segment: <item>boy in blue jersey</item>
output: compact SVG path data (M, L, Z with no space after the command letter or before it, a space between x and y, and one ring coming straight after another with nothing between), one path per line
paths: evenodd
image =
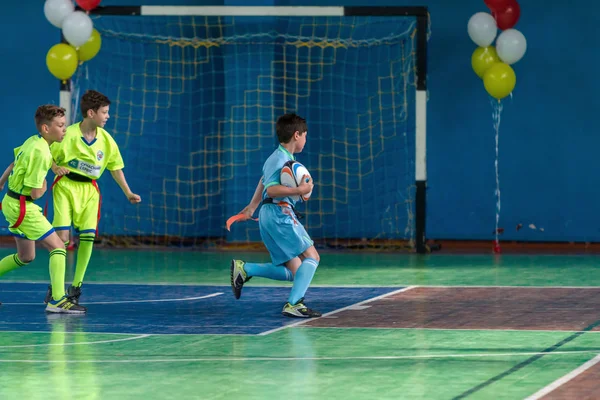
M276 130L280 145L263 164L263 174L250 203L240 212L248 217L252 216L258 206L262 204L259 214L259 225L261 237L271 256L272 263L264 264L249 263L239 260L232 260L230 269L232 290L236 299L240 298L244 283L254 276L277 280L294 282L288 301L283 307L282 314L289 317L306 318L321 317L320 313L309 308L304 303L304 297L318 266L320 258L310 237L298 219L293 208L296 202L292 197L305 195L312 191L314 185L310 176L304 176L299 187L287 187L280 184L280 173L285 163L295 159L294 154L302 151L306 142L307 130L306 120L295 114L286 114L277 119Z

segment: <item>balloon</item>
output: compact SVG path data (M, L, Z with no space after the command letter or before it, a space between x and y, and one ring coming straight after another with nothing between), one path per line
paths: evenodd
M499 10L504 9L516 2L516 0L484 0L484 2L488 7L491 11Z
M46 56L46 64L50 72L57 78L61 80L68 80L75 72L78 66L77 51L71 46L64 43L60 43L51 47Z
M90 11L96 8L100 4L101 0L76 0L77 4L83 9L87 11Z
M508 64L502 63L496 63L489 68L484 75L484 86L487 92L493 97L499 100L509 95L513 90L516 84L516 76L514 71Z
M489 46L487 47L479 47L473 52L471 60L471 64L473 69L478 76L482 78L487 70L496 63L500 62L498 55L494 46Z
M519 31L515 29L509 29L502 32L498 37L496 44L497 52L500 59L505 63L510 65L519 61L525 54L527 47L527 42L523 34Z
M46 0L44 7L44 14L48 21L57 28L61 28L64 20L67 16L74 12L74 6L71 0Z
M93 26L92 21L88 15L81 11L75 11L64 19L62 29L65 40L75 47L81 46L87 42L92 33Z
M497 32L497 28L495 20L490 14L482 12L478 12L469 19L468 26L468 33L471 39L480 47L487 47L492 43L496 36Z
M498 8L492 11L492 14L496 21L498 26L501 30L505 30L514 27L519 19L520 15L520 7L516 1L513 1L513 3L503 8Z
M78 48L77 51L78 58L80 62L86 61L90 60L96 56L99 51L101 47L101 37L99 33L96 29L93 29L90 37L87 42Z

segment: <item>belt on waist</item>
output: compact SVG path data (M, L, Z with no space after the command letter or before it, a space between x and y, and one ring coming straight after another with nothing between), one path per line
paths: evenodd
M267 198L263 199L261 204L273 204L281 206L287 206L291 208L292 212L296 215L297 219L303 219L304 216L297 211L292 204L285 202L281 201L276 203L273 198Z
M20 200L21 196L25 197L25 201L29 201L29 202L33 201L32 197L27 195L22 195L11 190L9 188L7 191L7 195L12 198L15 199Z
M66 177L71 180L79 182L90 182L94 181L90 178L76 173L70 172L70 173L63 175Z

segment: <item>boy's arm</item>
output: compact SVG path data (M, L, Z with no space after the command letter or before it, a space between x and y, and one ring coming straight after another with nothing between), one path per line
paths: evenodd
M41 198L45 193L47 189L47 182L45 178L43 181L42 188L32 188L31 191L31 198L34 200Z
M132 204L136 204L141 202L141 197L138 195L133 193L129 187L126 180L122 169L118 169L116 170L111 170L110 172L113 178L120 187L128 199Z
M301 184L297 187L289 187L281 185L275 185L267 187L267 195L272 198L279 198L283 197L292 196L304 195L309 193L313 190L314 184L312 178L308 175L304 175Z
M257 208L260 204L262 197L262 193L264 189L264 185L261 178L258 183L253 196L250 202L240 213L245 215L250 218L251 218Z
M6 169L0 178L0 191L3 190L6 183L14 166L14 162L12 162Z
M63 176L70 173L70 170L66 169L68 168L58 166L55 161L54 162L53 160L51 169L56 176Z

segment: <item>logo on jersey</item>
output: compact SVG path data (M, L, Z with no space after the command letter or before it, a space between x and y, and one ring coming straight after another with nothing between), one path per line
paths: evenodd
M98 161L101 161L103 159L104 155L104 153L100 150L98 151L96 156Z
M100 177L101 170L101 166L91 164L75 159L72 160L67 163L71 167L81 172L85 175L89 175L97 178Z

